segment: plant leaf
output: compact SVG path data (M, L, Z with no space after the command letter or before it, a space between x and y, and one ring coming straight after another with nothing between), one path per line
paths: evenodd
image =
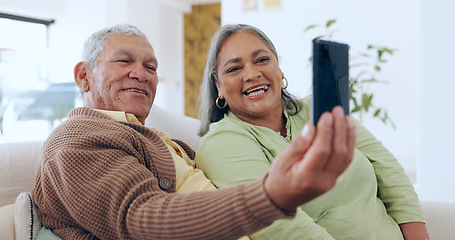
M355 107L358 107L358 104L356 98L355 98L351 96L351 99Z
M373 116L376 117L378 116L381 111L382 110L378 108L375 112Z
M363 52L359 53L360 56L365 57L370 57L372 56L367 53L361 53Z
M328 20L326 24L326 28L329 28L332 24L336 23L336 20L334 19L330 19L332 20Z
M376 107L372 100L374 96L374 89L372 83L388 83L388 81L380 80L376 79L376 74L379 74L384 64L388 63L387 54L391 55L397 50L377 45L371 44L367 44L366 49L350 56L350 61L349 68L354 70L349 79L349 95L350 99L351 113L357 112L360 116L360 122L363 114L369 111L373 114L371 116L384 123L392 126L395 131L396 126L389 117L387 111L380 107ZM304 32L308 31L314 28L325 28L325 32L313 39L325 38L332 39L333 33L337 31L335 23L337 22L336 19L330 19L322 24L315 24L307 26L304 30ZM364 90L372 88L373 92L367 92Z
M379 49L378 51L377 49L378 59L382 59L381 58L384 52L382 49Z
M320 26L317 24L312 24L314 25L310 25L305 28L304 31L305 32L309 30Z
M377 82L377 81L373 76L373 78L362 80L361 83L370 83Z
M371 102L373 95L371 94L363 94L362 99L363 107L365 110L365 112L368 112L369 107L371 106Z
M390 54L391 55L393 55L394 50L384 47L383 49L382 47L382 50Z

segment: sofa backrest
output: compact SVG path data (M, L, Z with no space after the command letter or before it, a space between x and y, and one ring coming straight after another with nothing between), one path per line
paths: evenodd
M14 203L18 195L23 192L31 192L34 185L36 166L42 150L43 141L34 141L30 142L0 143L0 207L5 205ZM199 120L192 118L170 111L158 106L153 106L145 123L146 126L155 128L161 131L169 133L170 138L182 140L195 150L197 150L201 139L196 135L199 127Z
M200 126L200 120L193 118L180 114L171 111L156 105L153 105L149 114L145 121L145 125L167 133L168 133L171 139L177 139L185 142L196 151L198 149L201 139L197 134Z
M33 141L27 142L4 143L0 144L0 207L5 205L14 203L18 195L22 192L30 192L34 185L36 165L42 150L43 141Z

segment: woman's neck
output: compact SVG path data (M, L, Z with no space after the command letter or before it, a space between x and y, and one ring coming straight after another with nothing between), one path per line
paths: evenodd
M281 136L286 137L287 135L286 122L286 118L283 112L283 111L282 107L273 112L273 115L272 113L265 116L257 117L258 116L242 115L238 115L234 113L233 114L237 116L240 119L251 124L258 126L266 127L276 132L279 132Z

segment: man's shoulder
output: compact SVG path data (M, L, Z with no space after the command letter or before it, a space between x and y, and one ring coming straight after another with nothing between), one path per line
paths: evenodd
M122 134L121 128L125 128L123 124L113 120L104 115L89 108L82 107L80 108L76 108L70 111L68 118L53 130L47 139L48 142L65 142L69 140L78 142L85 141L97 141L94 139L100 139L108 137L112 137L112 139L118 138Z
M89 108L83 107L79 107L81 108L76 108L70 111L68 115L68 118L56 127L53 132L63 133L67 131L75 132L79 132L90 131L94 129L101 128L103 122L109 121L109 119L101 114Z

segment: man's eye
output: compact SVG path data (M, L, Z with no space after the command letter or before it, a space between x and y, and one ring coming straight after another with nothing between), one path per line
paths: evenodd
M156 71L156 68L152 66L146 66L146 68L152 71Z
M129 61L125 59L118 59L120 60L116 60L116 62L128 63Z

